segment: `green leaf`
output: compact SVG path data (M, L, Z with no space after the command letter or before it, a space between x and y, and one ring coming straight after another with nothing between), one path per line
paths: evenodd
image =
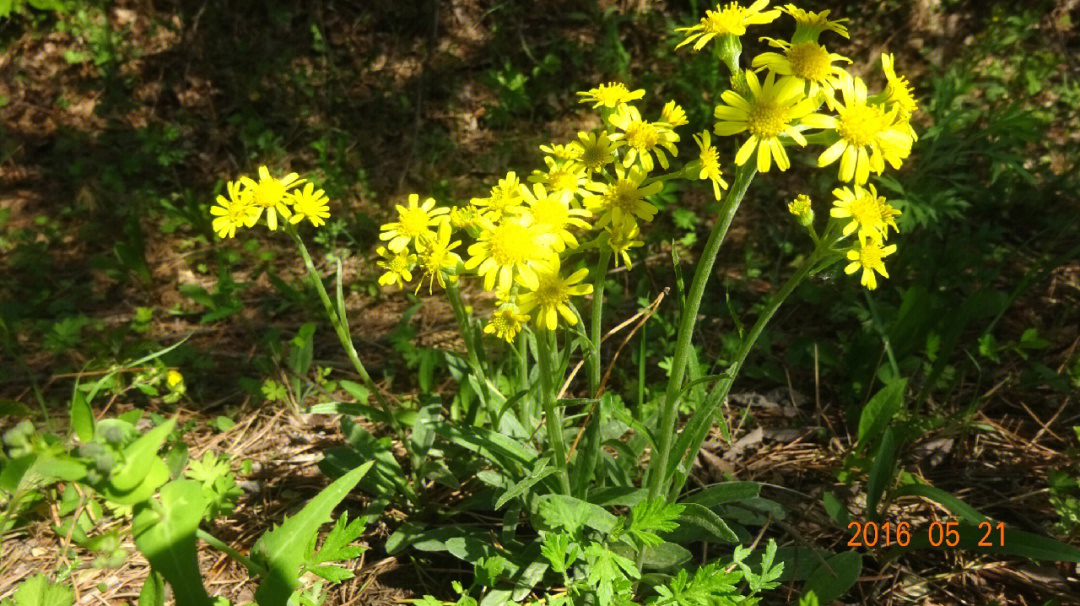
M196 532L207 504L206 498L199 483L191 480L174 480L160 490L161 506L157 509L147 502L137 505L132 524L132 531L137 548L149 561L153 570L161 574L172 588L177 606L209 606L213 603L204 588L197 558L196 543Z
M611 532L615 528L617 517L598 506L567 495L549 494L537 498L540 516L551 527L562 528L572 533L584 525L606 534Z
M888 384L876 393L867 403L863 409L859 424L857 442L861 449L883 432L897 412L902 408L907 384L907 379L901 379Z
M152 570L144 583L138 598L137 606L164 606L165 602L165 595L164 578L159 572Z
M70 408L70 420L72 429L79 440L85 443L91 442L94 438L95 426L93 413L87 401L85 394L79 389L77 385L73 393Z
M411 485L405 480L406 476L392 452L389 438L379 439L374 436L358 423L349 417L344 417L341 421L342 431L352 448L332 448L324 451L324 459L319 462L320 469L330 477L338 477L369 461L373 463L373 470L361 478L360 484L361 489L389 501L398 501L403 497L413 501L415 495Z
M516 440L500 433L486 428L460 426L447 423L435 423L431 425L437 434L447 440L482 456L507 471L516 475L520 470L533 468L537 454L534 450L527 448Z
M846 528L851 521L850 514L845 506L834 493L830 491L826 491L823 495L823 504L826 512L833 521L842 527Z
M158 457L154 456L148 462L144 462L146 473L141 483L129 491L118 491L108 480L96 487L99 493L110 502L121 505L132 505L143 502L152 497L159 487L169 481L170 477L168 466Z
M332 483L307 503L299 513L284 520L281 525L263 534L256 542L251 553L253 559L265 566L267 572L255 592L256 600L261 606L287 606L289 595L300 586L299 569L305 558L305 549L322 524L329 521L332 511L356 485L372 466L374 462L368 462L349 472Z
M722 518L710 509L697 503L685 503L683 511L677 520L680 527L691 526L705 533L704 537L698 536L697 540L710 539L719 544L733 544L738 542L738 537Z
M656 544L646 545L642 551L642 568L651 570L670 571L676 570L691 560L693 556L688 550L677 544L669 542L661 542ZM625 545L616 545L616 549Z
M821 603L829 604L843 595L855 584L862 569L862 557L858 552L848 551L836 555L830 558L814 572L804 586L803 593L814 592Z
M74 602L74 593L72 589L64 585L51 583L46 575L39 574L24 581L15 592L12 600L4 600L3 606L66 606L72 606Z
M870 470L867 482L866 508L871 521L876 521L878 517L878 506L881 497L893 478L893 470L896 457L896 442L892 428L887 428L882 435L879 447Z
M666 504L662 497L651 501L643 501L632 509L632 517L627 532L645 546L658 545L664 541L655 533L660 532L670 532L678 528L677 520L681 515L685 506L677 504Z
M906 496L920 496L936 502L944 506L952 513L962 520L975 524L990 519L958 498L943 490L924 484L909 484L900 487L892 493L894 500Z
M548 467L550 459L544 457L529 476L513 485L499 497L495 504L495 510L501 509L506 503L515 498L524 494L536 484L557 471L554 467Z
M606 549L602 544L593 542L586 550L585 555L589 562L588 583L595 588L598 605L607 606L612 603L617 589L629 588L629 579L635 579L640 577L640 573L632 560Z
M709 486L684 498L681 502L697 504L706 507L713 507L717 505L758 497L760 493L760 484L755 482L726 482Z
M128 492L140 484L150 471L151 466L147 464L149 459L156 459L156 453L175 427L175 417L158 426L153 428L130 445L123 451L124 462L113 470L110 480L112 487L118 492Z

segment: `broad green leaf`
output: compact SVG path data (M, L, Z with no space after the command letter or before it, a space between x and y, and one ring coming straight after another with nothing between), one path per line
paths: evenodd
M862 569L862 557L859 553L852 551L847 551L831 557L812 574L802 590L805 595L813 590L821 603L828 604L841 597L855 584Z
M168 467L159 457L155 456L143 464L147 469L143 481L130 491L118 491L107 479L95 488L107 500L119 505L133 505L145 501L151 497L159 487L168 482L170 477Z
M165 602L165 592L164 579L160 573L152 570L143 585L138 598L137 606L164 606Z
M689 495L683 499L681 503L692 503L707 507L712 507L725 503L741 501L757 497L760 493L760 484L753 482L726 482L708 486L701 490Z
M738 542L738 537L722 518L710 509L697 503L685 503L683 512L678 519L680 528L689 527L691 531L696 528L706 536L696 536L697 540L706 539L721 544L733 544Z
M589 494L588 501L594 504L602 506L617 506L632 507L636 505L647 498L648 490L643 488L638 488L631 486L615 486L593 492Z
M85 443L92 441L94 437L95 426L93 413L87 401L84 393L76 386L72 398L70 408L70 420L72 429L79 440Z
M153 570L161 574L172 588L177 606L209 606L213 603L204 588L197 558L196 541L196 532L207 504L201 485L194 480L174 480L160 490L161 506L156 508L146 501L136 506L132 527L132 531L137 548L149 561Z
M657 571L674 571L691 560L693 556L687 549L677 544L669 542L662 542L658 544L645 546L643 550L642 568ZM615 552L632 559L637 555L629 546L618 542L610 548Z
M540 515L548 525L574 531L582 525L587 526L603 533L610 533L615 526L617 518L599 506L565 495L549 494L538 497L538 504Z
M46 575L39 574L24 581L15 592L12 599L4 600L3 606L72 606L74 602L74 591L66 585L51 583Z
M123 452L124 462L113 470L110 480L112 487L118 492L126 492L132 490L142 482L152 467L146 463L151 459L155 459L158 450L172 432L175 426L175 417L150 430L126 448Z
M893 478L893 471L896 455L896 442L892 428L887 428L882 435L879 447L868 475L867 486L866 507L870 521L878 520L878 506L881 497Z
M347 473L332 483L307 503L303 509L295 515L284 520L281 525L263 534L256 542L251 552L252 558L264 566L267 571L255 592L256 600L261 606L287 606L289 595L300 586L299 569L305 558L305 549L316 534L320 526L329 520L333 510L356 485L372 466L371 461Z
M857 442L861 449L883 432L897 412L903 407L904 399L907 383L907 379L901 379L888 384L876 393L867 403L863 409L859 424Z
M496 510L501 509L506 503L515 498L524 494L528 491L536 484L557 471L554 467L548 467L550 460L546 458L541 460L530 475L512 486L500 496L495 505Z

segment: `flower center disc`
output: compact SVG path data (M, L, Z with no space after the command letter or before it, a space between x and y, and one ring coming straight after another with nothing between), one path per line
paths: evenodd
M400 214L400 231L404 234L410 237L415 237L423 233L428 228L428 215L423 209L417 208L409 208Z
M638 150L649 149L653 148L659 141L659 134L657 130L653 125L646 122L634 122L629 125L626 130L626 140L628 144Z
M863 104L840 110L837 131L840 137L852 145L857 146L863 146L871 144L875 138L885 127L885 116L880 109Z
M822 46L812 42L806 42L792 45L786 53L792 67L793 74L800 78L814 82L819 82L825 79L829 74L831 62L829 54Z
M850 211L852 216L856 222L863 226L870 227L875 227L879 225L881 221L881 213L876 200L870 196L864 196L855 200L850 206Z
M784 131L787 124L787 114L786 109L772 104L761 103L754 105L749 114L747 122L750 133L764 139L775 137Z
M268 180L261 180L257 185L254 192L253 198L256 204L268 208L276 206L281 200L287 188L276 179L270 179Z
M490 244L491 256L498 265L505 267L512 266L527 260L532 256L533 236L528 229L516 223L506 223L497 227L492 233Z

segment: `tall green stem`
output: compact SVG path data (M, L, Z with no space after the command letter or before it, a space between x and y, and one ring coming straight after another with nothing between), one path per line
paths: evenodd
M554 338L554 332L541 328L536 333L538 368L540 377L541 399L544 410L549 444L553 451L563 493L567 495L571 495L571 489L567 467L566 447L562 432L562 421L555 404L555 394L553 382L552 359L553 349L550 340Z
M590 337L593 350L589 359L589 374L590 396L595 397L598 391L601 378L602 362L600 354L602 322L602 313L604 302L604 289L606 281L606 277L611 255L610 249L604 246L601 250L594 277L593 296L590 320Z
M657 450L655 459L651 461L647 473L649 499L655 499L666 491L666 471L673 442L677 408L676 401L681 390L692 346L692 338L701 301L718 253L736 212L756 172L756 167L751 161L738 168L733 186L724 199L718 219L711 232L695 271L692 283L685 302L677 335L677 341L656 436Z
M250 575L255 576L265 574L266 570L249 558L243 555L216 537L200 528L196 530L196 536L215 548L224 553L229 557L244 566L248 571Z
M491 394L483 367L480 361L478 353L479 340L471 324L458 286L456 282L448 282L446 289L460 331L465 342L469 363L477 380L481 385L483 393L477 395L481 397L485 406L489 407L488 414L495 415L494 411L489 408L494 405L491 401ZM496 422L493 416L492 423Z

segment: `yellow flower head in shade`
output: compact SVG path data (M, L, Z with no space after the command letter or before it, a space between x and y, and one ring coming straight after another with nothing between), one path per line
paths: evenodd
M640 163L645 172L651 172L654 167L653 154L664 169L669 167L668 159L664 152L665 148L673 156L677 156L678 151L675 143L679 141L679 136L664 123L654 123L643 120L638 110L632 106L623 104L619 106L616 112L609 117L610 124L621 131L610 136L614 139L623 141L628 148L622 165L629 167L636 161Z
M887 103L897 108L897 122L905 126L902 130L909 134L914 141L918 139L909 122L914 112L918 111L918 105L915 99L913 89L905 76L897 76L894 67L894 56L890 53L882 53L881 58L882 67L885 74L887 83L883 95Z
M316 190L313 184L307 183L302 190L295 190L291 195L294 215L289 219L292 224L298 223L305 218L309 219L313 226L320 227L330 215L328 207L328 199L322 189Z
M248 177L241 178L242 185L252 191L252 199L260 216L264 209L267 213L267 224L272 231L277 229L277 213L281 214L283 218L289 218L292 214L287 205L291 200L286 194L293 188L304 183L304 179L300 179L297 173L290 173L280 180L271 176L266 166L260 166L258 170L259 181L257 182Z
M513 305L505 305L494 312L482 331L486 334L492 334L508 343L512 343L514 338L519 334L522 329L524 324L528 322L530 316L519 313Z
M852 62L848 59L838 54L828 52L824 46L812 41L803 42L794 44L770 38L761 38L768 41L770 46L783 50L783 54L772 52L762 53L754 58L752 64L754 68L766 68L780 76L792 76L799 79L805 84L807 97L815 98L819 92L824 92L826 101L830 108L835 107L834 91L840 84L840 76L844 69L832 63L839 61Z
M800 224L804 226L808 226L813 223L814 217L814 212L812 208L811 200L806 194L799 194L793 201L788 204L788 211L797 218Z
M851 219L843 228L843 235L848 236L857 231L859 239L871 239L881 243L887 236L888 227L897 228L894 218L900 214L898 210L886 203L885 198L878 195L875 187L871 184L866 189L855 184L854 189L845 187L832 190L836 199L830 213L831 217Z
M560 162L573 161L580 155L580 151L571 144L553 144L538 146L541 151L553 157Z
M616 268L620 265L620 258L627 268L632 267L629 251L630 249L643 246L644 242L638 239L640 235L640 229L636 221L625 220L617 224L613 223L604 229L608 236L607 243L613 254Z
M658 180L642 187L642 183L648 175L638 167L633 167L628 171L616 164L616 179L614 183L594 182L587 185L590 190L598 193L583 199L584 205L595 214L599 213L600 217L596 224L598 228L613 222L620 223L627 219L638 219L648 222L652 221L658 208L643 199L648 196L654 195L662 190L663 184Z
M450 210L450 224L457 229L471 230L479 226L480 220L480 212L475 206L469 206L455 207Z
M169 389L178 390L178 386L182 390L184 379L182 374L175 370L171 369L167 372L166 379L166 384Z
M581 97L579 103L594 103L593 108L605 108L612 109L622 104L628 103L642 98L646 92L642 89L631 91L623 84L614 82L605 84L589 90L575 93Z
M606 165L615 161L615 151L623 144L621 140L616 141L611 139L606 130L598 133L578 132L578 140L570 144L581 150L575 162L581 165L588 172L598 172Z
M461 260L458 254L452 251L461 244L460 240L451 242L451 226L447 223L442 223L435 238L425 238L417 242L418 264L423 273L417 288L417 293L426 278L429 282L429 294L436 280L445 290L447 275L456 280L456 269Z
M401 252L411 243L419 239L434 236L434 228L449 220L449 209L444 207L436 208L436 201L432 198L427 198L421 206L418 194L410 194L408 200L408 206L396 205L396 209L398 213L398 221L385 224L381 226L380 240L388 241L387 247L394 252Z
M380 246L376 252L382 259L375 264L387 271L379 277L378 283L385 286L395 284L400 288L404 288L404 283L412 280L411 270L415 267L417 256L406 250L396 252L389 250L385 247Z
M796 20L796 31L792 38L792 44L804 42L816 42L823 31L832 31L845 38L849 38L848 30L844 24L848 19L844 18L833 21L828 19L831 10L826 10L816 13L797 8L792 3L778 9L792 17Z
M577 324L577 317L570 304L571 297L592 293L593 285L579 283L590 273L586 267L578 270L565 279L560 275L557 261L538 273L536 287L521 284L530 290L519 295L518 300L520 311L527 314L536 309L535 319L539 327L554 331L557 327L560 315L570 327Z
M527 212L531 220L532 225L542 232L540 244L560 253L567 247L577 248L579 243L569 228L589 229L589 224L582 219L592 215L588 210L570 208L567 198L554 191L548 193L542 184L536 183L531 190L523 185L522 190L523 196L528 206Z
M661 112L661 121L669 127L673 128L687 124L688 120L684 110L673 100L665 104Z
M847 251L847 258L850 262L845 268L845 273L852 274L862 269L861 284L873 291L877 286L875 271L885 278L889 277L882 259L896 251L896 245L883 246L882 243L871 239L859 242L857 247Z
M757 149L757 167L760 172L768 172L774 159L781 171L790 168L790 161L779 137L783 135L789 137L803 147L807 142L794 124L800 120L806 121L817 106L815 99L804 97L804 88L801 81L790 76L776 81L776 73L769 73L762 84L754 72L746 70L746 80L750 94L747 98L731 90L723 92L722 99L726 104L715 107L714 115L718 121L714 126L715 135L728 136L748 131L750 136L737 152L735 162L739 165L745 164Z
M210 212L215 218L212 222L212 228L220 238L234 238L237 227L253 227L258 220L261 209L253 204L251 189L242 188L240 182L227 182L227 197L218 194L216 201L218 205L211 207Z
M711 136L708 131L704 131L699 135L692 135L700 150L698 161L700 166L699 179L704 180L708 178L712 183L715 199L720 201L721 195L721 188L728 189L728 183L722 177L722 172L716 147L711 144Z
M748 7L743 7L733 1L724 6L718 4L715 10L707 10L705 16L698 25L684 28L677 28L676 32L685 32L689 34L676 48L678 48L695 41L693 48L696 51L701 49L714 37L727 35L736 36L741 36L745 34L747 25L757 25L770 23L780 15L780 11L775 9L764 11L768 4L768 0L757 0Z
M473 206L478 207L484 217L493 222L499 221L505 216L514 216L520 213L522 200L520 190L521 182L514 171L509 171L505 178L499 180L497 185L491 188L489 198L472 198L470 202Z
M587 195L588 191L583 188L589 180L584 166L576 162L570 162L560 165L551 156L547 156L543 158L548 168L547 172L535 170L528 180L533 183L544 184L551 189L553 195L558 195L563 201L570 202L577 195ZM523 185L522 193L527 192L527 187Z
M546 245L543 230L531 224L529 216L505 220L496 224L485 219L478 240L468 248L470 258L465 265L466 270L475 270L484 280L484 289L490 291L496 290L505 291L511 287L516 277L518 282L530 288L536 287L537 281L536 268L545 264L557 253Z

